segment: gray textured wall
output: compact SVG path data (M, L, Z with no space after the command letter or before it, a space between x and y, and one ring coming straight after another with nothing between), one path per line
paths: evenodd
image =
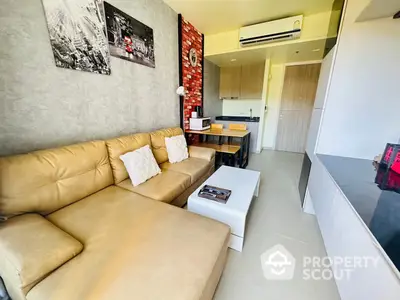
M219 99L219 94L220 72L220 68L216 65L206 59L205 58L204 65L204 115L207 116L214 117L222 115L222 105L223 101Z
M82 141L112 137L130 133L146 131L164 127L179 125L179 100L175 92L178 82L178 27L177 14L160 0L108 0L111 4L154 29L156 69L151 68L116 58L111 57L111 75L109 76L59 68L55 66L41 0L1 0L0 15L0 155L5 155L64 145Z

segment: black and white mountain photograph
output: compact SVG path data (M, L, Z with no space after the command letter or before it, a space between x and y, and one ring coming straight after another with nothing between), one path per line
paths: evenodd
M51 45L55 60L56 66L71 69L109 75L111 73L110 64L110 57L105 28L103 5L101 0L42 0L46 16L50 38Z
M149 27L106 2L104 2L108 41L111 55L123 59L150 67L155 68L154 44L153 29Z

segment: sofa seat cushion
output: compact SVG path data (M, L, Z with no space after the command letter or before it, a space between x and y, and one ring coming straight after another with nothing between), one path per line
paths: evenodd
M162 163L160 166L163 172L172 171L182 173L190 176L191 184L195 182L201 177L211 170L212 166L209 161L203 159L195 158L189 158L181 162L172 164L168 162Z
M0 274L11 289L9 291L12 295L13 299L18 299L21 290L24 293L28 292L31 287L47 275L69 260L74 257L82 251L83 245L77 240L38 214L25 214L20 216L14 217L1 224L0 229Z
M212 163L213 165L215 162L215 158L216 150L207 148L195 146L190 146L188 147L189 157L191 157L198 158L206 160Z
M120 300L141 299L183 300L210 299L223 267L229 233L229 228L224 224L191 213L171 205L151 200L139 195L114 186L99 192L48 216L53 223L83 241L85 247L83 252L67 264L61 267L34 287L27 296L27 300L67 300L76 299L85 300L92 299L101 300L116 299Z
M132 184L131 180L129 179L123 181L116 186L118 186L146 197L156 200L164 202L169 203L185 191L189 187L191 183L190 176L181 173L170 171L163 171L162 173L135 187Z

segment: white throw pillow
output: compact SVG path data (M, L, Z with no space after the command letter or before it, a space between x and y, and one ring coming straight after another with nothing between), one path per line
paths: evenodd
M165 142L168 155L169 162L172 163L176 163L184 160L188 158L189 157L188 152L186 140L184 136L185 135L177 135L179 136L167 137L165 138Z
M133 185L136 186L146 181L152 177L162 172L161 171L148 144L146 146L120 156L120 159L123 161Z

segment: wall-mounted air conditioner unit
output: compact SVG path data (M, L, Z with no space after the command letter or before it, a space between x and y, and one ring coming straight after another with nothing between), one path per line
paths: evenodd
M303 20L303 16L301 15L299 16L291 17L283 19L267 22L249 26L243 27L240 30L240 42L241 46L247 46L261 43L274 42L285 40L300 38Z

